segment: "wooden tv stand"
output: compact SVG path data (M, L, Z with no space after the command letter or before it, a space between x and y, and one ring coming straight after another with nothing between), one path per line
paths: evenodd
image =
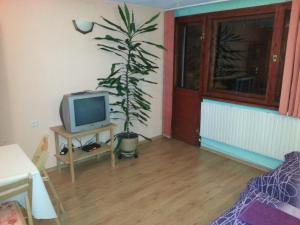
M63 126L57 126L49 128L54 132L55 136L55 145L56 149L57 167L60 172L61 170L61 163L69 165L70 169L71 178L72 182L75 182L75 178L74 163L79 161L85 159L91 158L110 151L111 157L111 166L113 167L115 166L114 143L114 129L116 125L111 123L109 125L99 128L92 130L82 132L74 133L70 133L65 130ZM79 148L74 151L70 150L73 149L72 143L73 139L77 138L81 138L90 135L96 135L96 142L100 145L99 138L99 134L103 132L107 132L107 130L110 134L110 140L111 140L109 145L105 145L98 148L89 152L84 152ZM67 144L68 152L66 155L60 155L60 151L61 151L59 143L59 137L63 137L67 140Z

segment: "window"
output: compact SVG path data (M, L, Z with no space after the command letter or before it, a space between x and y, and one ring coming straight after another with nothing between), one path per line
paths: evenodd
M176 87L195 90L199 90L199 79L201 56L201 44L200 40L202 35L202 23L179 23L177 26L177 38L176 45L178 46L177 50L176 65Z
M272 15L261 18L252 18L215 22L216 33L215 54L215 61L211 73L211 79L210 84L212 88L235 92L250 93L260 95L265 95L267 86L267 78L269 66L268 67L269 62L274 20L274 16Z
M280 96L283 68L288 29L290 10L287 4L254 9L242 10L235 12L217 13L208 17L208 33L210 33L209 41L209 59L207 71L207 83L205 93L206 96L227 100L249 103L271 107L278 107Z

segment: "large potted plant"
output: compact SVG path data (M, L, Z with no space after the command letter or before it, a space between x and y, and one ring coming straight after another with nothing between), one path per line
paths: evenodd
M141 87L141 83L157 84L148 78L157 71L158 67L155 61L158 57L145 48L150 46L156 48L165 49L162 45L143 40L143 34L157 30L157 23L154 21L159 17L159 13L155 15L145 22L140 25L136 24L133 10L131 13L125 3L123 7L118 6L118 11L122 24L117 24L103 17L103 24L96 24L114 34L115 35L107 35L103 37L96 37L95 39L101 42L98 45L100 49L116 56L116 62L112 64L109 74L106 78L99 78L98 87L108 89L110 95L114 96L115 101L111 105L113 109L112 114L112 119L123 120L123 132L116 135L117 143L116 152L119 158L126 157L138 156L137 152L138 136L141 136L148 140L151 140L139 133L131 131L136 121L146 126L149 118L149 113L151 110L151 103L148 99L153 97Z

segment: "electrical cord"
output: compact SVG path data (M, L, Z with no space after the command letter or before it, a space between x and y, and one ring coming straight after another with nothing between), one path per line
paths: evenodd
M96 142L96 136L95 134L93 137L91 137L88 141L87 140L83 146L86 146L95 142ZM95 138L95 141L92 140L94 140Z

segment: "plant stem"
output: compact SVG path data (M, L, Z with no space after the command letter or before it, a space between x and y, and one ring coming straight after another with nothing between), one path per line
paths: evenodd
M126 122L125 120L126 126L126 133L129 133L130 132L129 125L130 125L129 122L129 74L130 58L131 50L129 44L128 45L128 55L126 67L126 74L125 72L126 80ZM129 38L129 43L131 43L131 38Z

